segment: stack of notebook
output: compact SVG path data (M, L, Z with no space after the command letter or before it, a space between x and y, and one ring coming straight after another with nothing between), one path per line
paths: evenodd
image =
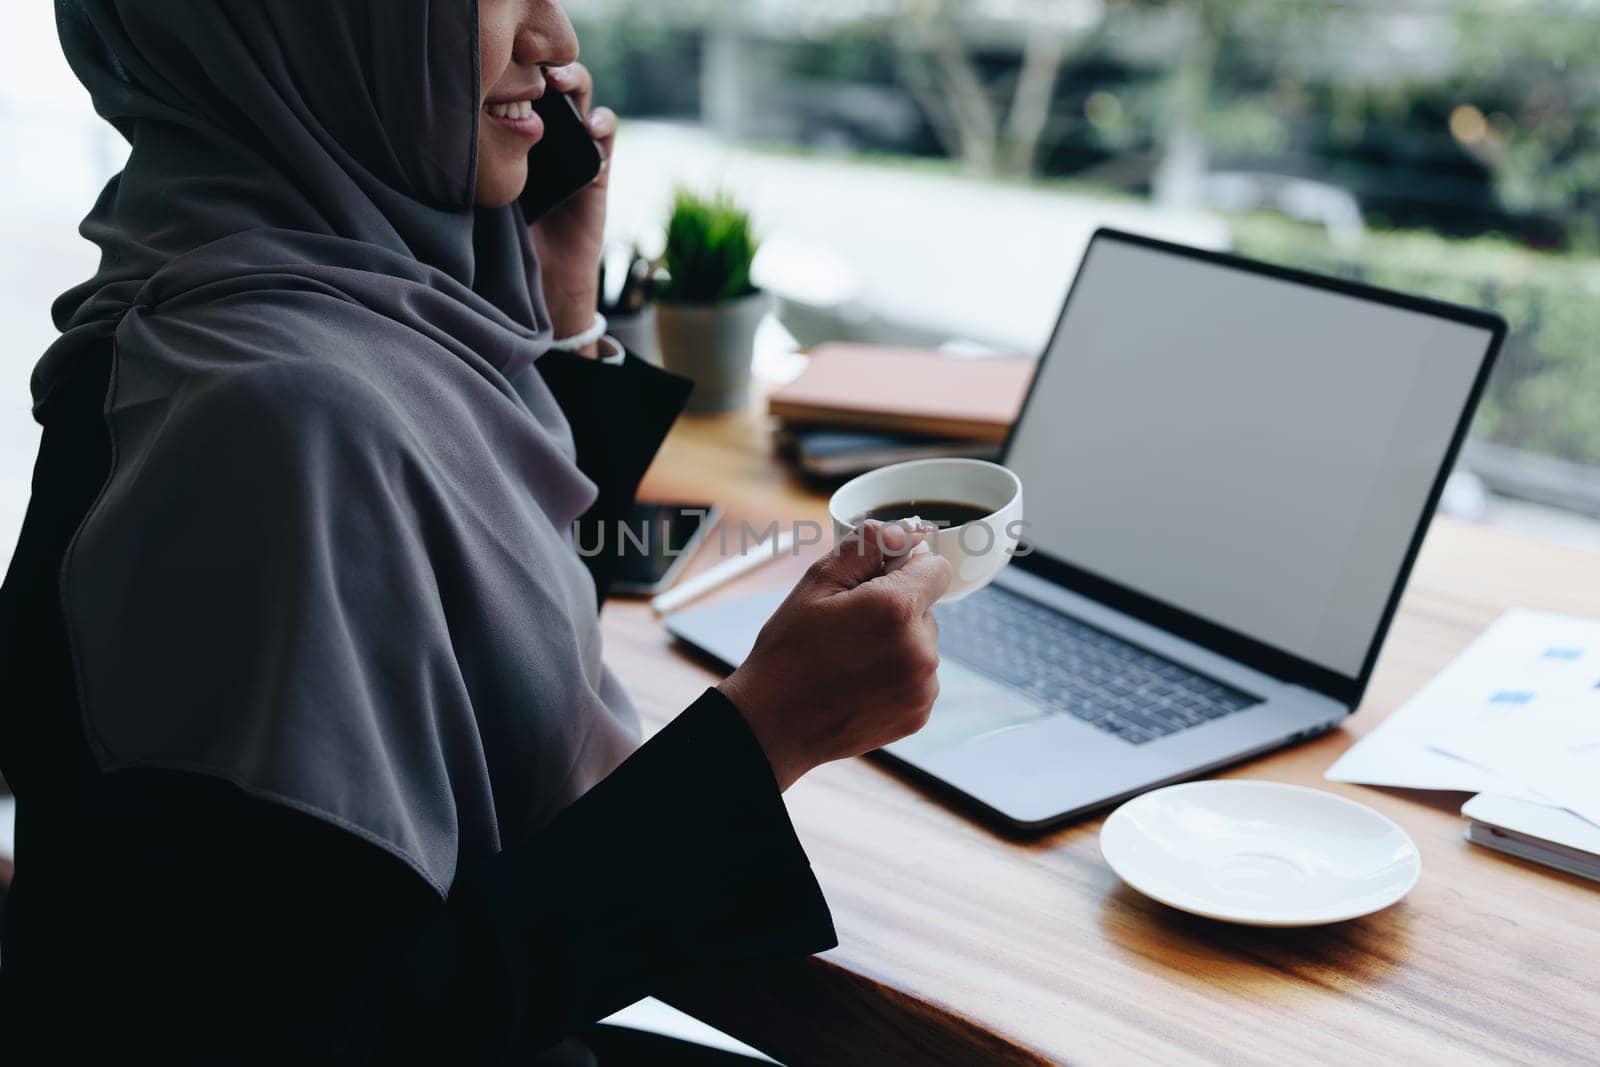
M780 452L808 477L836 480L899 461L952 456L994 459L1020 410L1033 374L1034 361L1012 357L959 357L923 350L841 343L818 346L801 376L771 394L768 411L780 422L774 439Z
M1600 881L1600 827L1561 809L1515 797L1492 794L1480 794L1466 803L1461 812L1470 819L1465 836L1474 843L1592 880Z

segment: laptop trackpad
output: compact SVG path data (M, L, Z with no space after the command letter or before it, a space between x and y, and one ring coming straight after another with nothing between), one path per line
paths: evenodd
M904 759L919 760L1013 730L1030 726L1051 717L1052 713L1011 690L945 657L939 666L940 693L926 727L917 734L888 746L888 751Z
M1016 692L945 657L938 668L941 691L927 726L919 733L888 746L889 753L918 763L939 753L953 753L982 740L1000 737L1005 733L1057 717ZM787 589L776 589L733 600L713 602L673 614L666 619L666 628L680 639L734 667L745 659L759 630L787 593Z

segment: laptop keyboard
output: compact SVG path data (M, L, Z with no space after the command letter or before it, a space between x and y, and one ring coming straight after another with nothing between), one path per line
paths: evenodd
M1135 744L1145 743L1261 703L1257 698L1217 682L1044 605L995 585L960 601L937 608L941 654L1013 688L1042 705L1073 716Z

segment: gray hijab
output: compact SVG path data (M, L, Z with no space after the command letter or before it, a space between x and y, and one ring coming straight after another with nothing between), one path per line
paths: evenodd
M519 210L473 208L479 88L475 3L463 0L58 0L63 48L101 113L130 140L131 155L82 226L103 251L100 272L56 303L61 336L34 372L36 408L88 351L110 344L115 362L106 404L114 467L63 564L62 600L87 735L101 768L155 767L202 772L348 829L401 857L443 894L459 868L538 827L614 768L636 742L637 717L601 662L593 583L570 543L569 528L596 492L575 465L570 427L533 365L550 344L536 261Z

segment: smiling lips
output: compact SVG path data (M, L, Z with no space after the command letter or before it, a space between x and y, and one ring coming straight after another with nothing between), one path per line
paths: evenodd
M534 109L534 101L524 99L510 101L486 103L483 107L484 112L494 124L528 141L530 145L542 139L545 129L543 119Z
M529 118L533 113L533 103L529 99L504 103L496 103L486 104L485 108L490 115L497 118L517 120Z

